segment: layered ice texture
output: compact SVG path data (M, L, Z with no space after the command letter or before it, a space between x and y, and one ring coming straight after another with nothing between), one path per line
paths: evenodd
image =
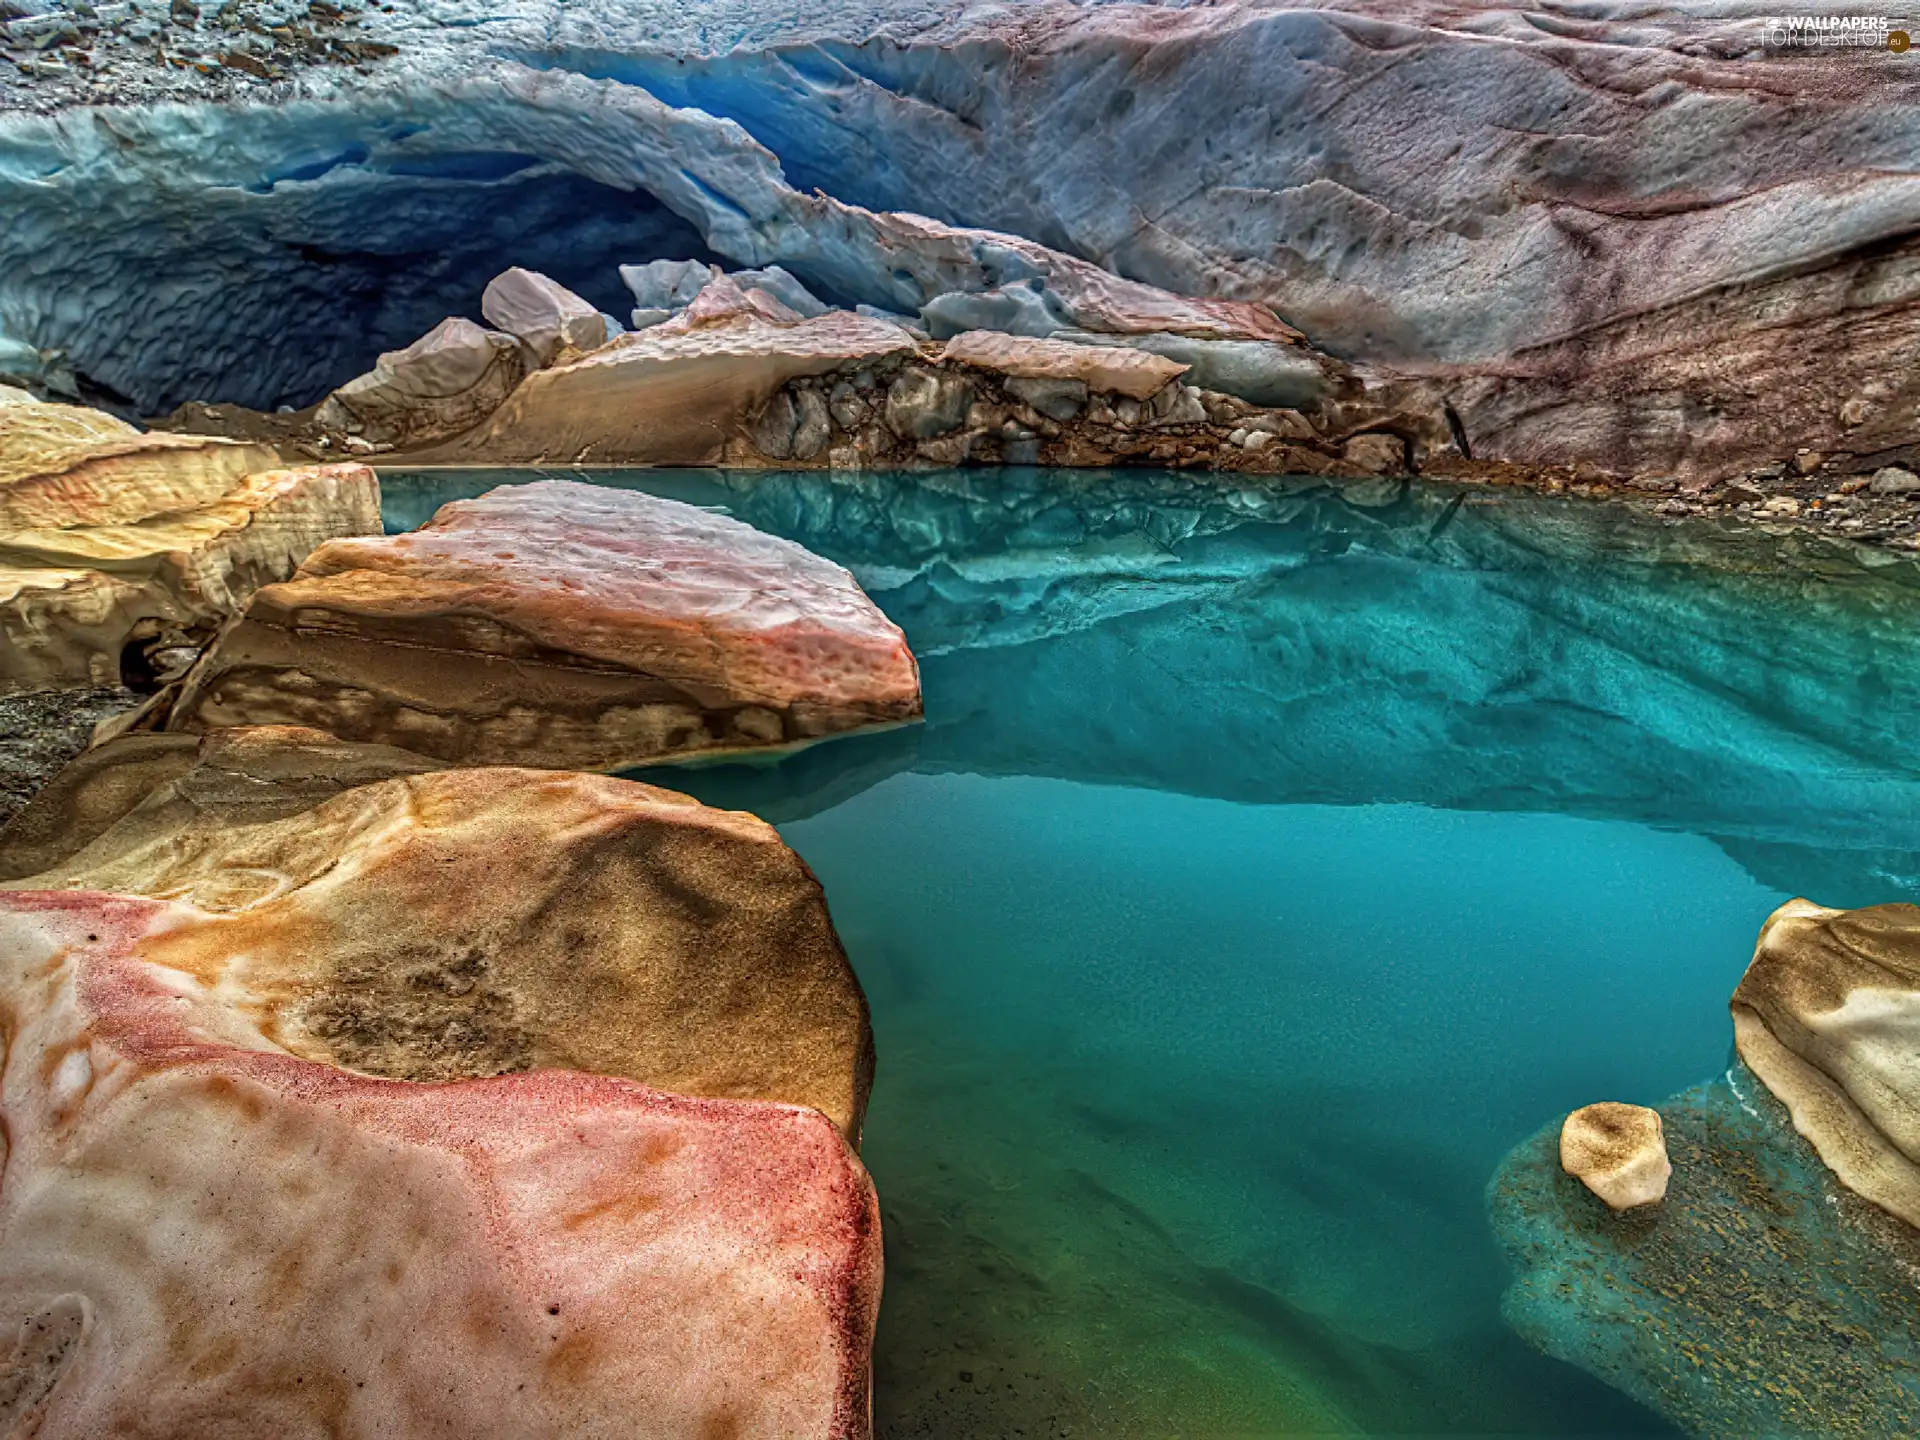
M80 373L151 411L193 397L304 404L451 314L471 314L486 280L510 263L539 269L619 314L617 264L692 257L785 266L828 301L911 311L933 296L872 212L900 210L1016 235L1178 293L1264 301L1343 359L1427 370L1458 381L1455 403L1476 452L1517 458L1609 454L1622 465L1683 466L1783 437L1868 451L1908 437L1920 272L1909 240L1920 220L1913 68L1886 54L1779 58L1762 46L1766 7L1738 0L1666 16L1615 3L1516 10L1493 4L1071 5L628 6L408 4L364 16L363 33L400 49L365 75L316 70L260 101L72 109L0 119L0 329L20 346L67 353ZM965 289L1023 277L1003 253L984 255Z

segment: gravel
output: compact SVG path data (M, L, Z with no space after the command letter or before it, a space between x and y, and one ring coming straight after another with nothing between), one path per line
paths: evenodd
M0 696L0 825L11 819L43 785L89 742L94 725L139 703L142 697L129 690L117 687L32 692Z

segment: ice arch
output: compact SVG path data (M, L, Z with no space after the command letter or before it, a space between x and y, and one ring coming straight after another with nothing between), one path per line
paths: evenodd
M638 90L496 66L459 82L407 82L380 90L272 106L107 107L0 119L0 338L64 355L74 371L101 391L151 415L193 397L265 407L306 404L365 367L377 351L411 341L447 314L475 314L485 281L511 263L543 269L617 315L627 307L615 266L663 256L710 258L747 213L732 195L787 191L774 158L729 123L662 106Z

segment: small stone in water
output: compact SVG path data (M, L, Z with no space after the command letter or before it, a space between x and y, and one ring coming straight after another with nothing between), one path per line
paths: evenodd
M1920 493L1920 476L1909 470L1895 466L1888 466L1876 471L1869 485L1873 494L1888 496L1906 496Z
M1572 1112L1563 1125L1560 1144L1562 1167L1617 1212L1657 1202L1665 1198L1671 1173L1660 1114L1646 1107L1603 1101Z

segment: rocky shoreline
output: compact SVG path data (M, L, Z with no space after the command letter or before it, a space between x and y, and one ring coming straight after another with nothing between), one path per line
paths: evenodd
M783 270L733 272L688 262L665 266L680 294L645 273L632 280L634 332L546 276L530 275L540 299L514 333L452 318L305 412L275 416L231 406L187 405L155 424L177 432L277 443L288 454L315 460L352 456L387 464L722 465L738 469L921 469L988 464L1088 470L1145 464L1187 472L1201 485L1230 485L1234 476L1321 476L1343 481L1406 476L1630 504L1670 520L1704 517L1821 533L1867 546L1920 549L1920 445L1870 453L1801 451L1740 475L1687 482L1656 474L1626 476L1585 465L1525 465L1473 458L1440 386L1356 369L1246 317L1220 316L1213 339L1150 331L1053 329L1051 335L953 327L975 319L1010 320L997 295L954 292L915 317L833 311ZM1135 286L1142 310L1188 303ZM1043 305L1050 295L1040 283L1020 303Z
M0 821L0 987L14 1017L13 1052L43 1058L6 1076L8 1204L0 1303L23 1326L0 1421L44 1434L195 1433L210 1412L293 1431L318 1421L393 1433L612 1434L632 1429L853 1437L870 1434L871 1347L882 1275L878 1203L857 1152L875 1057L866 1003L812 874L766 822L663 789L566 769L784 747L920 717L918 668L902 637L843 570L792 544L673 501L561 482L502 488L404 536L383 537L373 472L355 463L282 470L270 446L151 433L14 391L0 405L1 626L0 717L9 722ZM129 688L73 685L114 675L155 692L128 715ZM398 1325L427 1365L399 1362L384 1335Z

